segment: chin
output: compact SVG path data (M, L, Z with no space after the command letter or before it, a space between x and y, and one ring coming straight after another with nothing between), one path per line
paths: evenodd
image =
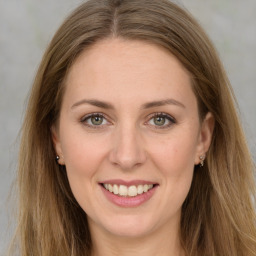
M132 215L120 216L116 216L102 220L96 224L100 229L102 228L110 234L114 236L121 237L131 238L142 237L148 234L154 230L156 225L157 224L154 224L150 217L140 216Z
M109 227L108 231L113 235L120 237L132 238L136 238L145 236L150 233L151 229L149 227L142 225L118 225L120 226L110 227Z

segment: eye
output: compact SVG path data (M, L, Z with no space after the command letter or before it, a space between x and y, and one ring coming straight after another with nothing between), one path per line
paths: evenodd
M159 129L167 128L176 123L175 119L169 115L164 113L156 113L150 116L151 117L149 121L148 120L148 124L155 127L156 128L161 128Z
M87 115L86 116L82 118L81 122L90 127L97 128L99 128L96 126L100 126L98 127L105 125L109 124L108 123L107 119L105 118L103 114L99 113L95 113Z

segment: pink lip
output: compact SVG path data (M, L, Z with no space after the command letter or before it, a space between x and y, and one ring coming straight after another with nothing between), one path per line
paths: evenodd
M101 185L100 186L101 188L103 193L109 201L118 206L127 208L132 207L137 207L147 202L154 194L155 193L158 186L155 186L147 192L133 197L125 197L116 195L112 193L107 190ZM114 184L122 184L124 183L120 183L116 182L117 183L113 183ZM113 184L112 183L108 183L106 182L107 184L111 184ZM148 184L150 183L146 183L144 184ZM135 184L133 183L132 183L133 185ZM138 183L141 184L143 183Z

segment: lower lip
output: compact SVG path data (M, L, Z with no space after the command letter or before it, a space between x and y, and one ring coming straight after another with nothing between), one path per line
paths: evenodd
M105 196L106 196L108 200L118 206L123 207L137 207L143 204L149 200L154 194L155 193L158 186L155 186L147 192L141 194L133 197L129 197L119 196L112 193L107 190L101 185L100 185L103 192Z

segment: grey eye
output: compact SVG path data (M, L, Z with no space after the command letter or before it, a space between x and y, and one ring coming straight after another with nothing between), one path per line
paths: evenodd
M154 117L153 120L154 124L158 126L162 126L165 125L166 121L169 121L165 118L167 117L158 116L156 117Z
M106 119L103 115L99 114L91 114L87 116L82 119L82 122L90 126L99 126L104 125L108 123Z
M95 125L101 125L103 122L104 118L100 116L92 116L90 119L92 124Z
M167 128L176 123L175 119L171 116L167 114L163 113L156 113L158 114L154 114L149 121L148 124L156 128Z

